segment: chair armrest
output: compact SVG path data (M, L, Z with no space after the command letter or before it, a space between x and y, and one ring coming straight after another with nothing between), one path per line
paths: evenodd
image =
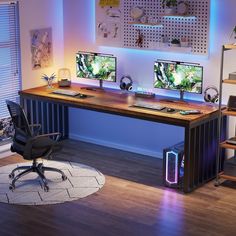
M41 137L45 137L56 136L56 139L54 140L58 141L61 136L61 133L57 132L53 132L55 133L50 133L46 134L38 135L34 137L33 136L33 140L34 140Z
M41 129L41 124L31 124L28 126L33 127L40 127Z

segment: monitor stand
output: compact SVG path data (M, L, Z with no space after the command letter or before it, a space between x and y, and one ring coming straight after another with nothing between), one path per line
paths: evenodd
M83 89L95 91L104 91L103 84L103 80L99 80L99 87L94 86L90 86L82 87L80 88Z
M165 99L161 99L161 101L169 102L178 103L186 103L184 104L188 103L188 102L184 100L184 89L180 89L179 92L180 90L180 97L179 98L167 99L169 98Z

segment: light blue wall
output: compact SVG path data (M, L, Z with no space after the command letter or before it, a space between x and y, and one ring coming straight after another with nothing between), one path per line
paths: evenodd
M107 146L147 155L162 158L162 150L164 148L184 140L184 130L183 128L170 125L156 123L132 118L124 117L79 109L70 109L70 137L72 138Z

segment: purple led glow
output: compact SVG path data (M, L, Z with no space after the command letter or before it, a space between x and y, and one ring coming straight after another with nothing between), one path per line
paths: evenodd
M168 151L170 152L166 152L166 181L170 184L177 184L178 178L178 157L177 153L176 153L172 151ZM175 177L174 181L170 181L169 178L169 174L168 170L169 164L169 154L173 154L175 157Z

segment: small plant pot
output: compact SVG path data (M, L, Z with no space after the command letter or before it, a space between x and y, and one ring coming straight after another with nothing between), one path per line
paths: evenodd
M173 47L180 47L180 44L170 43L170 46Z
M174 7L166 7L165 10L165 14L169 15L177 13L176 12L176 8Z

